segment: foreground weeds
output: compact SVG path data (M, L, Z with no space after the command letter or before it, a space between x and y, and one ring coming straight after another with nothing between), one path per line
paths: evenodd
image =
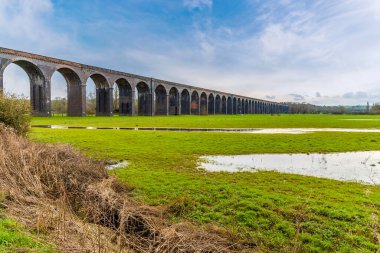
M231 241L233 241L229 234L219 229L200 230L188 223L171 224L167 222L162 209L149 207L133 200L129 197L127 188L122 185L113 177L107 174L102 163L91 160L83 156L66 145L53 145L34 143L30 142L4 126L0 126L0 190L3 196L2 205L10 216L37 234L54 241L59 249L64 252L233 252L239 250Z

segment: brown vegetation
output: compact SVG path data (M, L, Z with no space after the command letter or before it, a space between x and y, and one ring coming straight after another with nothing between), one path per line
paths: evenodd
M233 252L238 250L237 246L232 243L233 239L225 231L213 229L202 230L189 223L170 224L165 217L165 208L155 208L144 205L133 200L128 195L128 189L105 171L104 164L88 159L66 145L52 145L37 143L33 143L18 135L11 129L0 124L0 192L4 197L1 204L11 216L30 229L52 241L57 245L58 249L64 252Z

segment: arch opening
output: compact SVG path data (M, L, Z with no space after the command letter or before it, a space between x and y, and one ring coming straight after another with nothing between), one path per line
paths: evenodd
M222 108L221 108L222 106L221 99L220 95L216 95L215 98L215 114L221 114L222 112Z
M231 97L228 97L227 102L227 114L233 114L233 101Z
M221 112L222 114L226 114L228 113L227 110L227 101L225 96L222 97L221 108Z
M84 107L85 107L84 90L81 80L79 76L74 70L67 68L63 67L58 69L54 73L52 77L51 84L51 105L52 113L65 114L69 116L84 116L85 112Z
M138 95L137 97L138 109L138 115L143 116L147 116L152 115L152 95L150 91L149 86L144 82L139 82L136 86L137 91Z
M126 116L132 116L133 114L133 102L132 91L132 87L129 82L125 79L124 78L120 78L114 83L116 83L115 90L115 99L119 100L114 102L117 102L113 104L118 104L117 112L118 110L119 115Z
M203 92L201 93L200 102L200 114L203 115L207 115L208 111L207 108L208 104L207 103L207 96L205 92Z
M199 101L199 96L197 91L193 91L191 97L191 114L194 115L198 115L200 114Z
M235 96L233 99L233 114L237 114L237 100Z
M155 115L167 115L167 95L165 87L161 85L158 85L155 90Z
M177 89L178 88L172 87L169 91L169 115L176 115L180 114L179 109L179 93Z
M181 93L181 114L185 115L189 115L190 113L190 95L188 91L189 90L184 89Z
M2 88L5 92L16 96L20 99L26 100L29 99L30 103L30 110L32 115L41 116L50 116L50 85L47 84L46 79L44 75L38 66L31 62L24 60L16 60L11 63L4 68L3 73L0 73L3 79Z
M113 113L113 89L109 85L107 79L103 75L99 74L92 74L88 79L86 83L86 114L94 114L98 116L111 116ZM93 90L95 87L95 91Z
M215 106L214 95L212 94L210 94L208 98L208 114L210 115L215 114Z

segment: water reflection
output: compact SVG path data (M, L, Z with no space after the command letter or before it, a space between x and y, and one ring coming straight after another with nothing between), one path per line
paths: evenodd
M347 181L353 181L368 184L380 184L380 151L366 151L364 152L330 153L331 154L260 154L246 155L224 156L209 156L201 157L201 161L199 167L209 171L225 171L232 172L249 171L254 172L260 170L265 170L276 171L286 173L296 174Z
M106 166L106 170L112 170L128 166L128 161L123 161L113 164L111 164Z
M188 128L166 127L106 127L84 126L74 126L52 125L32 125L33 128L40 128L63 129L70 129L105 130L125 130L148 131L160 131L183 132L218 132L239 133L262 134L302 134L318 132L341 132L364 133L380 133L380 129L361 129L339 128Z

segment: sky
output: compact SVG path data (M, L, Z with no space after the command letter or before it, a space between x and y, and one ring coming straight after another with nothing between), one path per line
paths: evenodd
M127 72L172 81L279 102L291 101L325 105L353 105L380 102L380 1L376 0L209 0L113 0L0 0L0 46ZM4 73L5 90L29 95L28 80L26 74L16 66L9 66ZM65 96L66 83L57 72L52 79L52 97ZM94 85L88 81L89 87Z

